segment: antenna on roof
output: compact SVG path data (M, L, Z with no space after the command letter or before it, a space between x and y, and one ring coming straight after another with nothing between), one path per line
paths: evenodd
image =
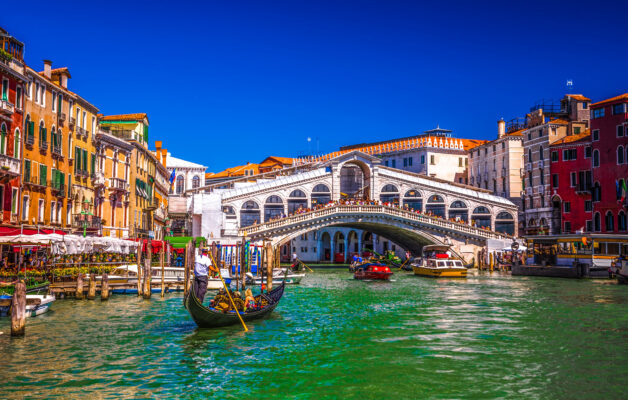
M572 79L567 79L566 83L566 87L569 93L573 91L574 83Z

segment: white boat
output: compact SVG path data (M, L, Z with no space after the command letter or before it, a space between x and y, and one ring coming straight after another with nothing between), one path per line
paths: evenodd
M34 317L42 314L48 311L51 304L55 301L55 297L52 295L47 295L27 294L25 299L40 299L40 304L34 305L27 305L25 311L26 317ZM8 317L10 312L10 306L2 306L0 309L0 317Z
M277 270L273 275L273 283L279 284L283 282L285 277L286 284L300 284L301 280L305 277L305 274L298 274L288 273L286 276L283 271ZM246 275L246 284L251 285L261 285L262 283L266 283L266 277L256 276L249 272Z

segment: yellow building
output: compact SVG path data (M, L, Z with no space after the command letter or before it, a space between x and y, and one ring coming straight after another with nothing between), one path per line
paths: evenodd
M133 145L126 141L100 129L96 134L97 170L95 179L96 201L96 214L102 221L102 235L111 237L124 238L129 238L129 208L131 200L129 185Z
M51 61L44 61L44 71L37 72L27 66L26 73L29 80L26 91L22 189L20 221L23 227L41 230L86 231L94 234L99 233L100 225L98 219L91 216L94 196L90 173L94 173L94 161L89 160L94 151L93 136L95 132L95 117L98 110L79 96L68 90L68 80L71 76L67 68L52 69Z
M153 153L156 160L156 174L154 178L154 197L156 201L156 207L153 213L154 229L156 239L161 240L165 236L166 230L169 226L168 205L169 205L168 200L170 184L169 183L169 175L166 164L167 156L167 150L162 147L162 141L155 141L156 150Z
M112 115L102 117L99 122L100 128L106 133L124 140L133 146L130 163L129 184L129 215L128 219L129 237L134 238L156 238L153 222L153 212L157 207L157 202L154 196L154 183L156 171L156 160L154 155L147 149L149 121L145 113L132 114Z

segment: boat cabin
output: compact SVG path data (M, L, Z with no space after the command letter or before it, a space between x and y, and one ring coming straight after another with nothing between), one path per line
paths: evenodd
M551 235L553 236L542 235L525 237L528 249L526 256L526 264L531 265L564 266L572 266L576 263L583 263L595 268L609 268L613 260L621 256L628 257L628 235L600 234L591 233L585 234Z
M441 258L445 259L450 257L450 246L446 245L427 245L422 248L422 257L427 259L432 258Z
M430 268L448 268L457 267L464 268L464 266L460 260L445 260L429 259L427 260L427 264L426 266Z

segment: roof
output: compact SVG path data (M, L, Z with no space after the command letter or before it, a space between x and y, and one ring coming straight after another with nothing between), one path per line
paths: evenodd
M51 70L51 75L55 75L64 73L68 75L69 78L71 78L71 75L68 68L66 67L62 67L60 68L56 68ZM43 72L40 72L40 74L43 74Z
M202 169L206 171L207 167L202 165L187 161L177 158L171 156L170 153L167 153L166 158L166 164L167 168L181 168Z
M591 135L590 130L586 130L583 132L578 134L570 135L566 136L551 144L550 147L568 144L572 144L590 142L591 140Z
M266 158L260 163L260 165L264 165L268 164L272 162L272 160L279 162L285 165L292 165L294 161L294 159L293 158L285 157L274 156L270 156Z
M624 93L624 94L607 99L591 104L590 106L593 107L599 106L618 101L620 101L624 100L624 101L628 100L628 93Z
M507 134L504 136L523 136L523 131L524 133L525 129L521 129Z
M101 118L101 121L140 121L144 119L144 118L148 119L147 114L145 113L134 113L130 114L126 114L112 115L105 116Z
M206 174L206 178L210 178L212 179L226 177L245 176L245 170L253 169L253 173L254 175L259 173L259 164L247 163L247 164L229 168L217 173L213 173L210 175Z
M559 118L551 120L547 123L551 124L568 125L568 121L561 119L557 119Z
M590 101L592 100L580 94L566 94L566 97L569 97L579 101Z

